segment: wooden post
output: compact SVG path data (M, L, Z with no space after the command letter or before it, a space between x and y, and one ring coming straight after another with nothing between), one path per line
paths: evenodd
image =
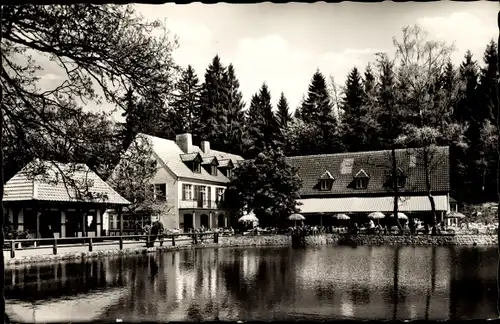
M40 216L41 214L38 210L36 213L36 238L40 238Z
M193 233L196 227L196 213L197 212L193 211L192 218L192 223L193 223L192 225Z
M15 240L12 240L11 243L11 250L10 252L11 258L15 258Z
M54 238L53 245L53 254L56 255L57 253L57 240L58 239Z
M123 238L121 235L119 238L119 249L122 250L123 248Z
M218 232L214 232L214 243L217 244L218 244Z
M175 246L176 242L175 241L175 235L172 235L171 239L172 241L172 246Z
M151 237L148 233L146 236L146 246L147 248L151 247L151 241L150 243L151 239Z
M193 234L194 242L194 244L198 244L198 236L196 232Z
M89 239L89 252L92 252L93 250L93 241L91 236Z
M88 213L84 212L82 214L82 237L86 237L87 235L86 236L87 219L87 214Z
M120 230L120 236L123 236L123 219L122 208L120 207L118 207L118 214Z
M160 245L161 246L163 246L164 235L162 234L161 234L159 239Z

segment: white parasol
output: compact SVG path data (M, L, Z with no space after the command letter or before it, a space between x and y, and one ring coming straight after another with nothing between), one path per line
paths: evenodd
M351 218L348 215L344 214L337 214L332 217L340 220L348 220Z
M292 214L288 217L289 220L293 220L296 227L296 221L301 221L305 220L305 217L303 215L296 213Z
M458 212L448 212L445 217L446 218L457 218L461 219L467 217L463 214Z
M402 219L407 220L408 218L404 213L398 212L398 219ZM392 213L390 217L394 217L394 213L393 215Z

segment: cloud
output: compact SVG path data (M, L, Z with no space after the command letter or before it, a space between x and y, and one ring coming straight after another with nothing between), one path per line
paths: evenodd
M429 38L444 40L450 43L454 42L457 51L453 54L452 59L458 65L466 51L470 49L477 60L481 60L485 48L491 39L497 37L498 33L493 15L486 17L481 17L468 12L455 12L448 16L428 17L423 17L417 20L418 24L429 33Z
M312 54L303 49L297 48L293 48L285 39L278 35L270 35L260 38L244 38L239 41L233 58L228 58L228 61L233 63L237 75L239 79L242 92L247 103L249 102L252 95L258 91L264 81L271 91L273 105L278 101L280 94L283 90L293 109L307 88L307 84L316 66L313 64L311 69Z
M190 23L186 21L179 21L167 19L166 24L169 30L173 33L177 35L182 42L191 43L196 43L201 46L205 46L209 44L212 40L212 32L208 28L208 27L202 24Z
M363 48L350 48L340 52L315 53L303 48L295 47L277 33L260 38L246 38L239 41L234 57L230 59L235 67L245 99L248 103L252 94L256 93L265 81L271 92L273 104L277 103L280 94L283 90L292 110L296 108L302 97L306 93L312 76L318 68L328 80L329 75L333 75L337 83L343 84L346 76L355 64L362 70L372 58L377 49Z

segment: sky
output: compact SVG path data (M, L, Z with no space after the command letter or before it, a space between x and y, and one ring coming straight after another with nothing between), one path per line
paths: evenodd
M456 51L451 58L455 64L459 64L468 48L481 63L486 44L492 39L498 39L497 18L498 4L493 1L460 2L442 1L422 3L415 2L395 3L386 1L379 3L361 3L347 2L332 4L322 2L307 4L292 3L284 4L207 4L195 3L186 5L170 3L161 5L134 4L136 11L149 20L159 19L165 22L168 29L178 37L179 46L173 53L176 63L183 67L192 65L202 82L206 68L217 53L225 65L233 63L245 103L249 102L252 95L258 91L264 81L268 84L272 97L272 102L275 106L282 91L285 95L292 110L296 108L307 89L313 74L318 68L326 77L333 76L337 84L344 85L346 76L354 65L363 70L370 61L374 61L374 53L379 52L395 53L391 38L402 35L401 29L407 25L418 24L429 33L429 38L455 42ZM114 120L121 120L118 112L114 114ZM111 109L105 105L99 109Z

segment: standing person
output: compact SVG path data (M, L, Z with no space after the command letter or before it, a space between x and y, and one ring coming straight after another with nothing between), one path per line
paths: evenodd
M412 217L409 221L408 226L409 226L410 234L413 235L414 233L415 223L414 225L414 220Z

